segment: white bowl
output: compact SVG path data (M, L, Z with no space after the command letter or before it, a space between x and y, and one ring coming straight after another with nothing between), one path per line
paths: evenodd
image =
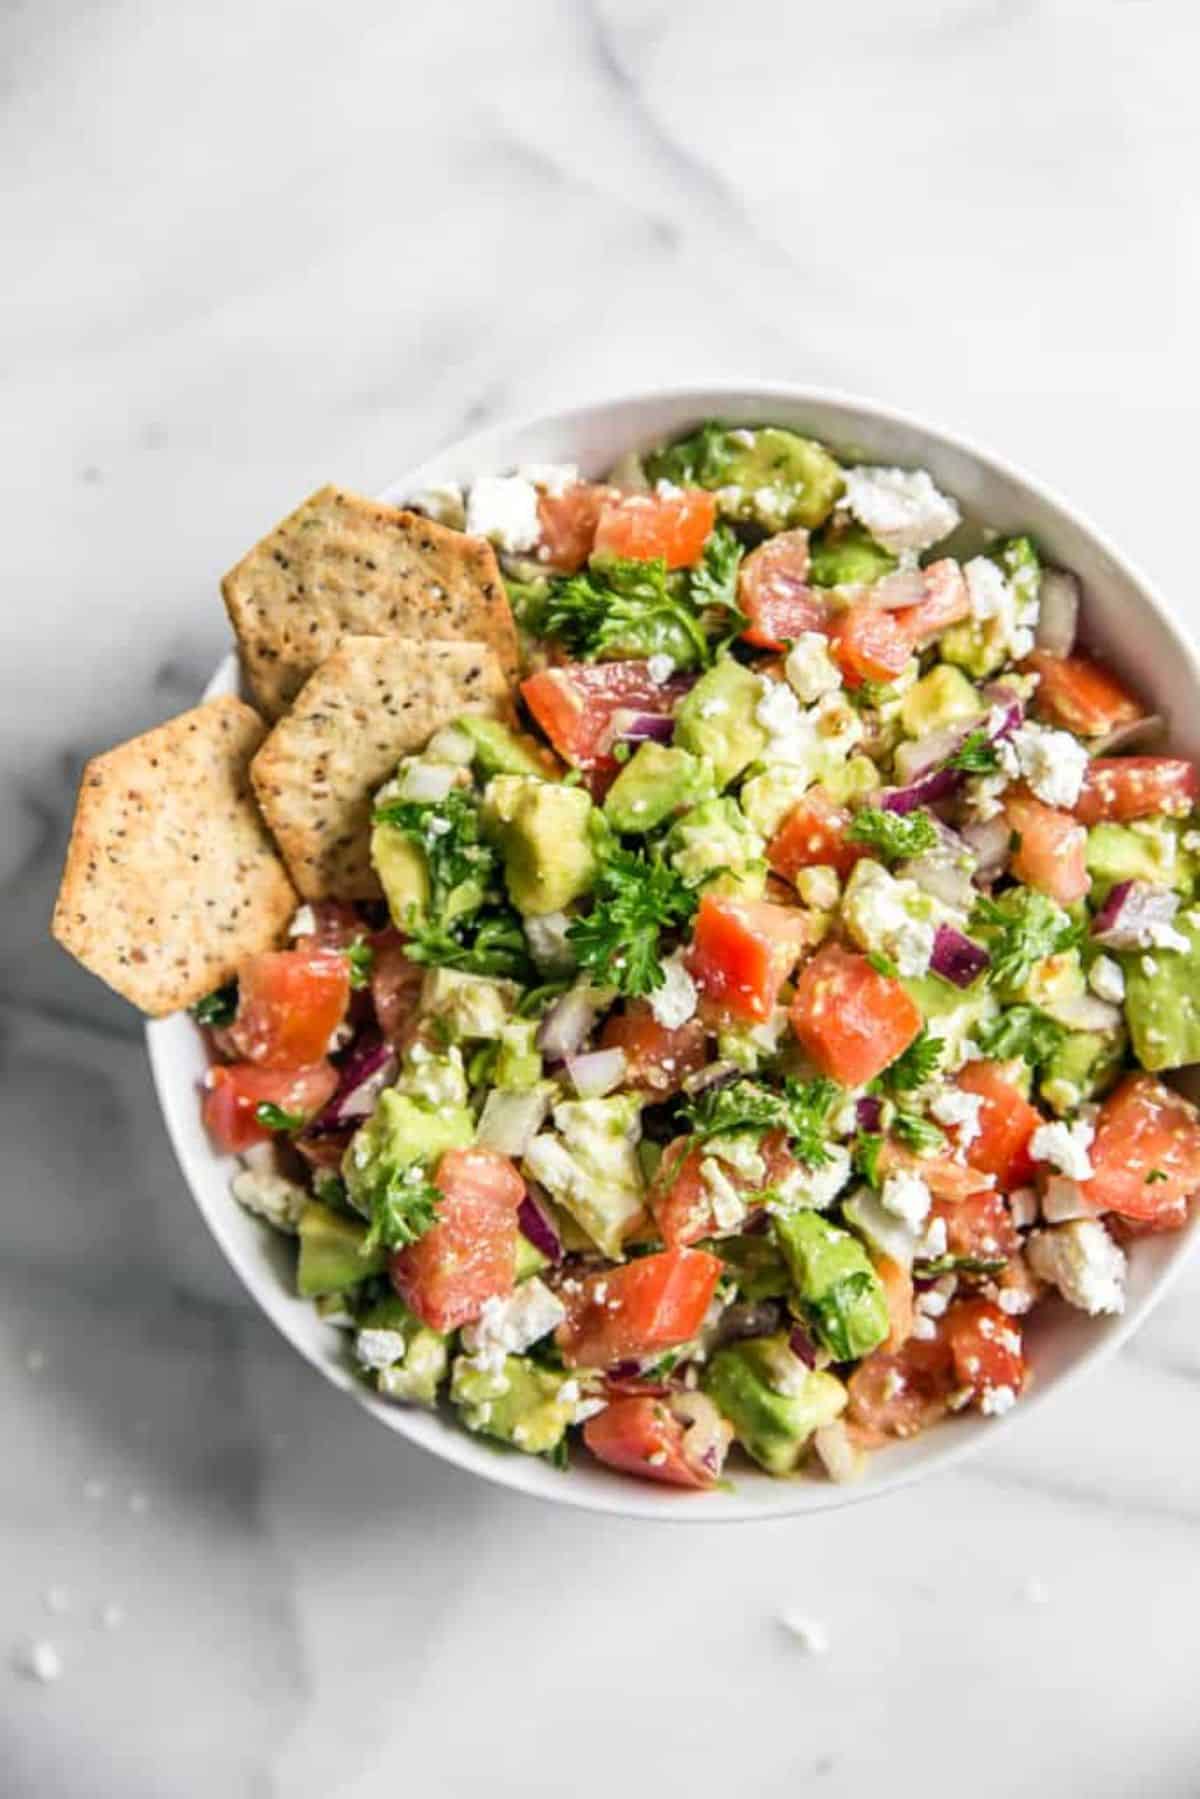
M1055 1301L1035 1316L1029 1334L1034 1383L1027 1397L1003 1420L964 1415L872 1457L863 1480L847 1487L804 1476L780 1482L748 1467L737 1467L732 1490L696 1496L610 1473L579 1451L569 1473L470 1436L453 1418L385 1402L364 1389L351 1372L346 1334L320 1321L311 1305L292 1292L293 1246L239 1207L228 1189L237 1162L214 1154L200 1123L199 1087L207 1065L200 1034L185 1014L149 1024L147 1034L154 1077L171 1140L197 1204L226 1256L260 1306L307 1361L386 1426L460 1468L547 1501L644 1518L704 1521L763 1519L838 1507L888 1491L953 1463L1009 1429L1133 1333L1178 1269L1200 1228L1195 1215L1180 1233L1145 1239L1132 1250L1127 1308L1121 1317L1093 1320ZM604 472L626 449L682 432L710 416L736 423L770 422L794 427L864 460L926 467L975 519L1008 531L1026 528L1054 561L1076 571L1084 586L1084 637L1170 720L1172 748L1200 759L1200 664L1148 582L1088 523L1040 484L945 432L870 402L797 388L762 385L665 391L610 400L514 425L495 426L441 452L392 484L381 497L398 502L435 481L460 481L527 462L575 462L590 476ZM216 672L208 694L237 690L236 662L231 654Z

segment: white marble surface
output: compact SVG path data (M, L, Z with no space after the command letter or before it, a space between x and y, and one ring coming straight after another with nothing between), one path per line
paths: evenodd
M1173 2L918 0L825 10L792 4L525 3L160 6L45 0L0 15L0 240L5 246L3 705L0 801L2 1123L0 1589L3 1792L17 1796L422 1795L691 1792L951 1795L1200 1793L1194 1672L1200 1648L1199 1268L1118 1360L959 1474L877 1505L786 1526L664 1529L532 1507L442 1468L379 1430L304 1368L237 1290L183 1190L158 1123L136 1019L43 941L73 785L85 755L191 701L226 641L215 579L262 526L324 477L369 489L472 423L646 381L744 373L841 385L924 411L1024 462L1102 520L1186 611L1195 606L1194 420L1200 392L1195 9ZM46 1688L8 1671L7 1653L32 1636L57 1645L65 1671ZM807 1658L777 1620L790 1607L828 1626L829 1655Z

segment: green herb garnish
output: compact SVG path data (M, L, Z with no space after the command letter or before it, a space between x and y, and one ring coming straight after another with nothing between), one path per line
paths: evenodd
M861 1132L855 1140L852 1152L852 1164L855 1171L872 1189L878 1191L881 1185L879 1159L886 1140L881 1134Z
M614 557L597 558L584 572L551 581L538 621L540 631L561 641L575 654L589 659L669 655L677 667L703 666L710 658L710 644L690 593L688 580L670 576L664 559L646 561Z
M436 1223L441 1194L420 1163L397 1169L393 1167L383 1172L365 1196L369 1207L371 1223L363 1246L364 1252L383 1246L389 1249L401 1249L419 1240Z
M1047 1014L1030 1005L1020 1004L1005 1009L995 1018L978 1027L976 1038L979 1047L985 1056L998 1060L1023 1059L1036 1070L1049 1061L1061 1044L1066 1034L1063 1027Z
M350 985L353 990L362 990L369 986L373 967L374 950L364 937L358 937L346 950L350 973Z
M934 1124L918 1114L897 1109L890 1128L896 1137L920 1156L935 1154L946 1146L945 1134Z
M1078 945L1085 930L1043 894L1026 887L1004 894L999 900L981 896L972 912L971 925L986 934L991 960L988 982L1003 987L1019 987L1040 960Z
M896 1094L914 1091L928 1082L938 1070L945 1048L944 1040L923 1026L918 1035L901 1055L885 1069L874 1086Z
M289 1113L273 1103L263 1101L255 1107L255 1119L262 1127L275 1133L292 1135L302 1129L308 1120L304 1114Z
M759 1135L778 1129L786 1134L798 1159L811 1169L826 1166L831 1158L827 1142L829 1113L840 1092L835 1083L819 1077L804 1083L787 1076L779 1090L748 1078L706 1092L683 1104L682 1113L700 1140L752 1130Z
M594 975L599 984L614 987L628 997L640 997L655 991L664 981L660 943L662 933L688 925L698 905L697 898L673 868L658 855L618 847L611 850L598 875L592 910L571 923L566 934L581 968Z
M939 840L936 828L928 813L919 809L905 815L871 807L865 807L856 812L846 832L848 841L865 844L875 849L887 860L912 857L935 847Z
M1000 768L1000 756L998 750L989 738L985 730L980 729L970 733L956 752L948 758L943 765L946 769L958 771L972 775L985 775L994 773Z
M238 999L238 990L236 982L230 982L205 996L189 1009L192 1017L199 1025L211 1028L223 1028L232 1023L236 1014Z

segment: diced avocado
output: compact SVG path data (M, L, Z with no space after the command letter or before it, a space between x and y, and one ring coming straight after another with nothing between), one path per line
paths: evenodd
M711 798L689 810L673 825L665 845L669 861L687 885L694 888L707 884L720 871L723 882L732 876L742 897L756 897L764 890L766 877L765 842L733 797ZM714 882L717 891L725 890Z
M930 974L922 977L902 977L901 984L918 1006L931 1033L944 1041L943 1065L954 1066L965 1044L982 1023L997 1011L996 1001L985 984L981 983L964 992L938 976Z
M750 1456L774 1476L787 1475L796 1469L814 1432L833 1422L846 1406L847 1394L841 1382L828 1373L809 1369L791 1349L784 1334L752 1338L717 1351L703 1374L701 1386L733 1428L735 1437Z
M493 778L486 789L482 817L483 828L496 839L504 855L506 882L513 905L524 914L537 916L560 911L591 888L597 869L591 834L592 802L585 789L525 776L500 775Z
M711 763L682 748L647 742L642 744L617 776L604 801L605 816L616 831L626 834L644 834L713 793L714 778Z
M897 557L874 540L864 526L844 511L834 514L815 536L810 547L809 582L817 587L835 587L874 583L897 567Z
M407 1048L404 1054L401 1070L394 1084L395 1091L418 1102L427 1109L466 1108L468 1101L468 1084L461 1051L456 1045L450 1045L438 1052L425 1041L418 1039Z
M743 784L739 794L739 805L753 827L766 839L773 836L786 817L804 796L812 782L809 772L796 766L778 763L750 776Z
M637 1095L623 1094L600 1099L564 1101L553 1109L554 1132L539 1133L530 1143L524 1159L525 1171L543 1186L555 1201L569 1212L608 1257L620 1257L626 1232L643 1208L645 1185L636 1150L640 1136L641 1103Z
M518 1232L515 1263L515 1279L518 1284L526 1279L538 1274L550 1265L548 1257L541 1251L522 1233Z
M544 1454L556 1448L572 1420L574 1401L558 1397L567 1383L564 1374L539 1366L523 1356L506 1356L500 1370L480 1369L462 1354L455 1359L452 1370L450 1399L459 1408L465 1428L507 1443L529 1454Z
M375 1380L378 1391L387 1398L431 1406L436 1402L438 1388L449 1368L448 1337L422 1324L397 1296L387 1296L370 1307L357 1322L359 1330L385 1330L399 1333L404 1339L403 1355L387 1366L376 1371Z
M710 422L688 437L645 458L650 477L715 490L723 517L760 525L772 533L800 526L813 529L827 518L844 487L840 466L820 443L776 426L731 429Z
M303 1297L346 1291L370 1276L384 1272L388 1253L381 1247L366 1252L363 1247L367 1233L365 1225L333 1210L316 1200L310 1200L299 1220L299 1256L297 1268L297 1291Z
M1002 667L1008 656L1008 647L1005 622L998 616L980 620L973 619L949 626L939 638L939 653L944 662L955 664L977 680L986 679Z
M919 738L957 722L980 717L987 709L977 688L952 664L938 663L909 690L900 702L900 717L904 730L910 737Z
M468 1147L474 1139L474 1123L469 1108L455 1104L434 1109L422 1101L393 1089L383 1091L370 1117L353 1136L342 1159L342 1172L350 1202L367 1217L371 1215L372 1194L395 1171L422 1161L434 1162L447 1148Z
M371 862L383 888L392 922L399 928L404 928L413 915L422 918L427 914L430 895L428 869L423 850L394 825L379 822L372 829L370 845Z
M540 1023L534 1019L514 1019L502 1025L498 1033L498 1051L492 1077L494 1087L501 1090L523 1091L536 1086L543 1076L542 1056L535 1045Z
M701 676L680 704L676 716L675 745L711 761L716 788L724 788L764 751L768 734L755 715L763 693L759 676L727 654Z
M876 764L869 756L854 753L844 762L831 762L821 775L821 784L832 799L838 804L847 805L876 791L882 784L882 777Z
M837 1362L865 1356L888 1336L889 1320L885 1291L859 1239L807 1208L773 1219L773 1231L792 1278L793 1287L803 1314L820 1343Z
M1041 562L1032 540L1027 535L1017 535L992 544L987 553L1002 569L1016 598L1018 611L1038 602L1041 584Z
M457 727L470 738L473 748L473 760L483 775L490 776L500 774L525 775L541 779L553 776L554 770L546 754L532 738L517 732L500 720L481 715L465 715L457 721Z
M1092 878L1091 901L1094 908L1100 907L1112 886L1125 880L1142 880L1154 885L1170 886L1186 894L1191 893L1196 871L1196 859L1180 845L1180 821L1157 816L1124 825L1104 821L1088 830L1086 855L1088 871Z
M1039 1085L1040 1096L1059 1115L1071 1114L1081 1103L1101 1096L1114 1081L1123 1061L1126 1043L1124 1030L1108 1034L1089 1032L1071 1032L1066 1034L1041 1071Z
M504 979L473 974L445 967L429 969L423 982L419 1007L423 1014L438 1021L441 1033L451 1042L496 1038L512 1014L520 990L516 984Z
M721 1258L737 1285L740 1297L750 1302L787 1297L791 1284L787 1266L774 1240L767 1234L738 1235L717 1239L703 1246Z
M1122 957L1126 984L1125 1013L1136 1057L1145 1069L1156 1072L1200 1062L1200 913L1189 911L1177 916L1174 927L1188 940L1188 951L1155 949Z
M1025 980L1005 995L1012 1000L1027 1003L1054 1015L1056 1007L1079 998L1086 992L1086 982L1078 949L1070 949L1044 957L1034 965Z

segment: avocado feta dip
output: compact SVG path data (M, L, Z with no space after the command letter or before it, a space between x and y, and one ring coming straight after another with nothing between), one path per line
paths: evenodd
M538 465L414 502L494 546L517 631L522 666L506 716L452 715L369 796L370 866L380 897L327 893L297 912L288 946L255 956L194 1011L213 1047L204 1118L217 1145L244 1158L233 1187L240 1203L298 1243L296 1286L340 1332L362 1382L392 1402L449 1408L468 1432L563 1465L580 1452L631 1476L703 1491L743 1464L779 1477L854 1478L868 1454L965 1410L1002 1416L1028 1385L1025 1321L1042 1304L1119 1313L1138 1237L1181 1227L1200 1180L1200 1120L1161 1076L1200 1060L1197 769L1154 748L1162 724L1086 649L1086 597L1042 545L968 517L927 471L856 464L789 427L709 422L676 441L626 455L604 480Z

